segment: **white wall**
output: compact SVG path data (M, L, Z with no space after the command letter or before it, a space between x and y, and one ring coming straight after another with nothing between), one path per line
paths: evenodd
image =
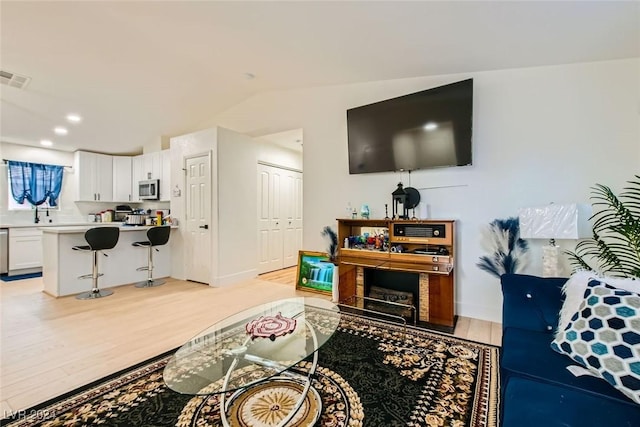
M210 226L212 239L211 254L211 284L215 283L214 278L218 273L218 265L217 261L218 251L217 229L218 221L217 198L217 175L215 170L217 162L217 143L218 133L216 127L173 138L170 139L171 172L171 211L172 217L178 220L179 229L171 235L172 243L171 247L172 253L172 277L180 279L186 279L186 268L195 248L185 244L187 234L185 217L186 211L185 164L185 158L211 153L211 160L212 168L211 172L212 180L211 213L212 217ZM180 196L175 195L176 184L180 192Z
M259 160L264 163L274 165L299 171L303 171L303 157L302 152L292 150L271 144L267 144L259 141L259 138L256 138L257 155Z
M259 144L255 143L251 137L218 127L218 198L219 232L219 265L218 284L224 285L257 276L257 169Z
M500 281L475 267L479 257L483 254L478 241L481 228L494 219L515 216L519 207L557 202L586 202L593 183L603 183L619 189L640 170L640 59L625 60L426 77L266 93L253 97L214 118L216 124L247 134L281 129L304 128L304 248L311 250L323 250L325 245L320 233L323 226L335 224L335 218L344 217L347 203L357 206L368 203L373 218L384 217L384 204L391 202L391 194L400 180L419 189L431 218L451 218L457 220L457 315L500 321L501 314ZM409 184L408 174L388 173L348 175L346 109L464 79L474 77L473 166L412 172ZM526 273L540 274L540 243L536 242L531 253L532 262Z
M301 169L302 160L300 155L272 144L258 143L251 137L224 128L216 127L173 138L170 142L172 173L172 190L177 182L181 193L181 197L171 196L171 215L181 223L180 233L172 233L172 277L186 279L185 266L194 249L185 244L186 231L185 224L185 175L183 170L185 157L212 152L212 221L211 225L212 247L212 255L211 259L212 275L210 284L224 286L255 276L257 272L257 161L268 161L277 165Z

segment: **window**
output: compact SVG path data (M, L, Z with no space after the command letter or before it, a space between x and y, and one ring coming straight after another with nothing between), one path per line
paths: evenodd
M62 184L63 166L47 165L32 163L9 161L7 170L8 192L8 201L7 205L9 210L31 210L35 206L39 206L44 209L59 209L57 201L59 197ZM19 199L23 203L18 203Z

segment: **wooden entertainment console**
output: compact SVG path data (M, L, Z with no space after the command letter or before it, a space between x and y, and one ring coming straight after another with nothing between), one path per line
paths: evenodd
M454 330L457 317L454 312L455 220L390 220L338 219L338 242L342 246L339 251L339 291L341 303L350 300L353 296L364 297L368 287L365 283L366 273L372 270L409 273L415 273L418 278L418 301L417 320L419 324L450 332Z

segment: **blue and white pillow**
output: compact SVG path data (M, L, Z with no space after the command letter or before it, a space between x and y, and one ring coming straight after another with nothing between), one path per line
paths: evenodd
M640 294L611 287L597 280L592 280L588 284L583 301L565 329L559 333L551 344L553 350L566 355L598 376L604 379L634 401L640 405Z

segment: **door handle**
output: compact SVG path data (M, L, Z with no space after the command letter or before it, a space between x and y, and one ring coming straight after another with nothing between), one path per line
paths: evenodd
M199 226L199 228L204 229L208 229L208 225L201 225L203 226Z

